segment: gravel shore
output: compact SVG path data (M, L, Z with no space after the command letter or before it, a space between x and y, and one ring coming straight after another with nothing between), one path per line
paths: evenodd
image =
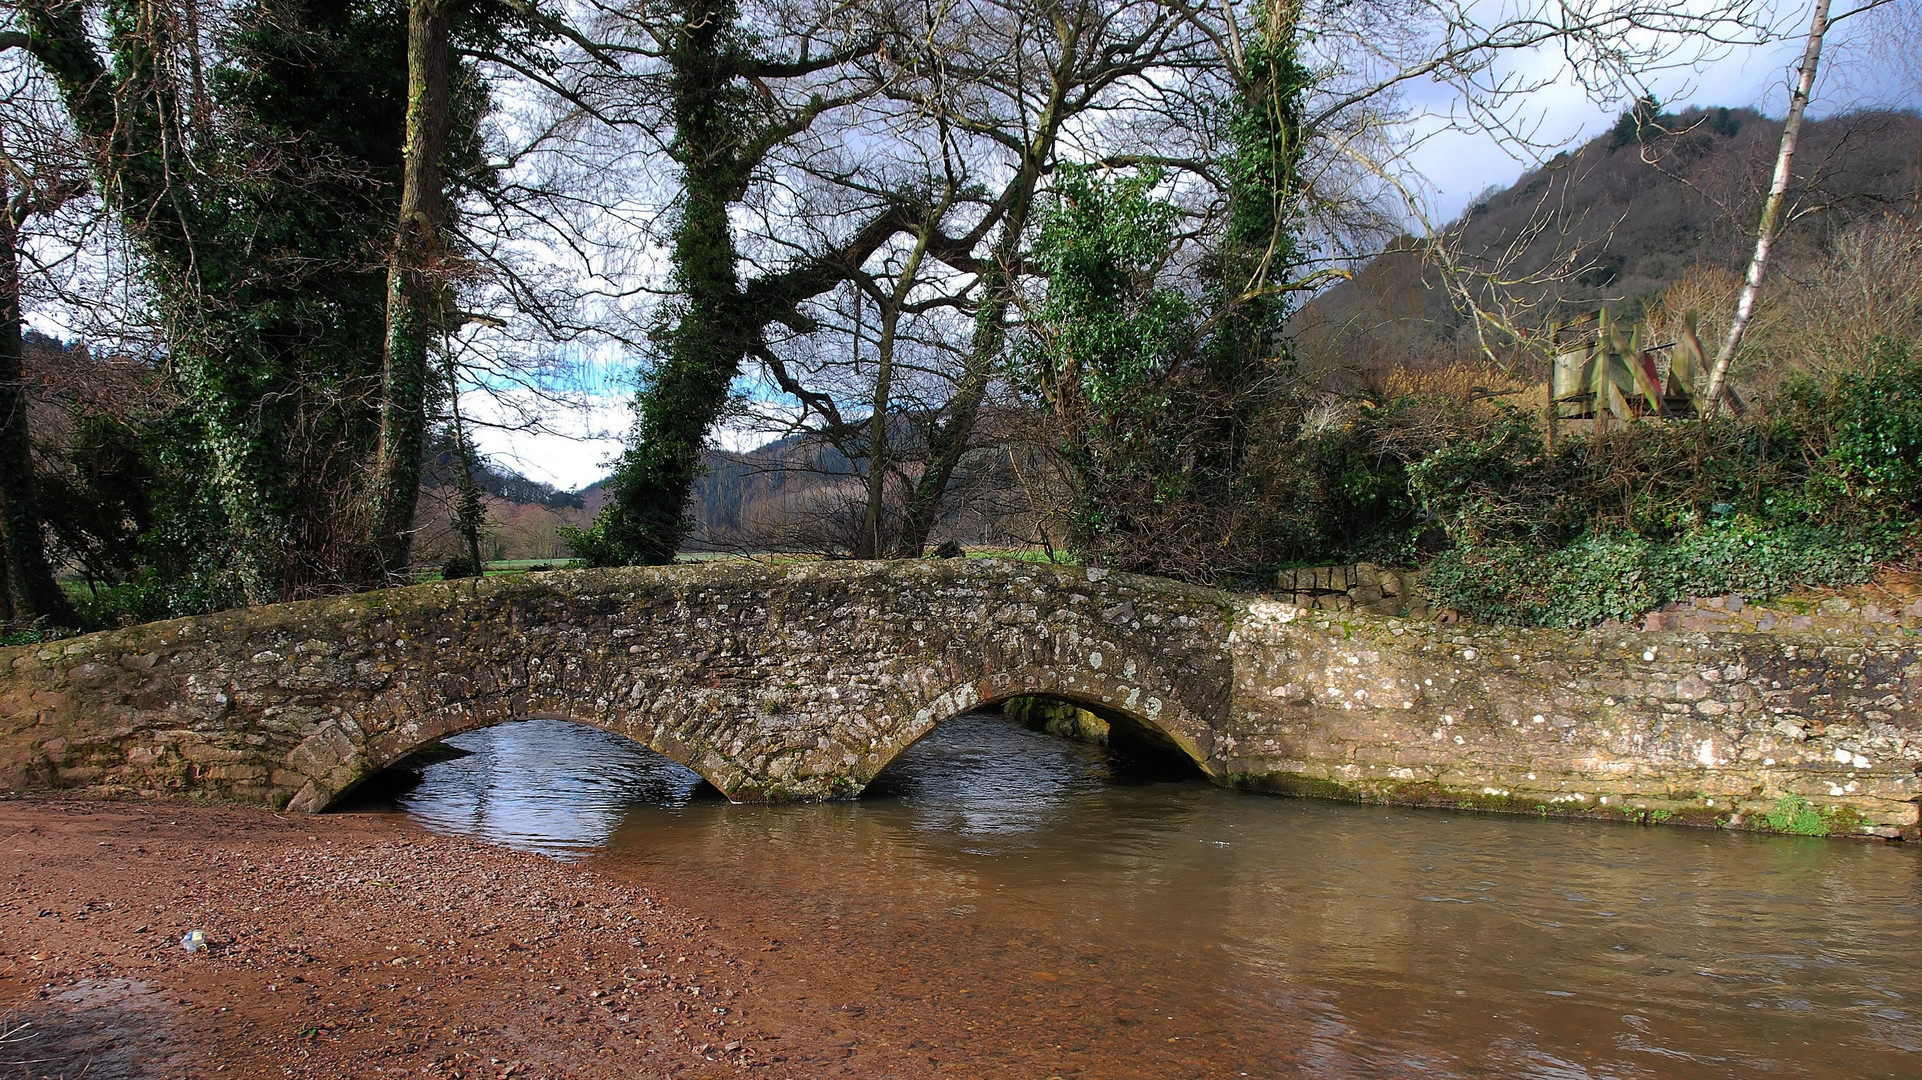
M315 1077L721 1077L789 1075L771 1037L752 1027L753 967L720 949L699 920L667 911L644 891L553 859L427 833L398 819L375 816L303 817L250 809L0 797L0 849L8 867L0 909L0 1078ZM202 930L208 947L190 954L181 937Z

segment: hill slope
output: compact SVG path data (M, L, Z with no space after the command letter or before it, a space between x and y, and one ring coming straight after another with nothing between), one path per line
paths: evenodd
M1631 129L1602 136L1525 174L1513 185L1480 198L1441 237L1473 291L1485 305L1505 298L1522 322L1539 326L1604 306L1631 319L1692 273L1738 274L1752 251L1753 231L1774 165L1782 125L1751 110L1711 109L1661 117L1638 138ZM1790 283L1855 228L1890 215L1913 221L1922 198L1922 118L1911 112L1867 112L1808 123L1796 162L1791 223L1778 246L1772 280ZM1300 352L1316 368L1374 369L1455 358L1474 351L1473 327L1449 293L1429 243L1405 237L1345 282L1323 292L1297 315L1290 329Z

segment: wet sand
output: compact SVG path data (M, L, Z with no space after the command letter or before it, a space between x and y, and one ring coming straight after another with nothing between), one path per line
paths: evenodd
M432 834L390 816L281 816L257 809L0 797L0 851L7 867L0 909L0 1078L269 1077L719 1077L792 1075L778 1041L753 1025L754 966L724 952L701 920L663 909L645 890L545 857ZM204 929L210 947L190 955L180 938Z

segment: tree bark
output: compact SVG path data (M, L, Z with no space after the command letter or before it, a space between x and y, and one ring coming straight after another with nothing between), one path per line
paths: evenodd
M23 365L22 315L17 257L17 217L4 172L0 172L0 570L4 575L5 616L11 621L46 619L71 626L72 609L55 578L45 553L43 526L36 499Z
M905 503L901 528L893 551L897 558L922 558L960 458L966 453L995 367L1007 342L1006 317L1011 307L1022 243L1042 165L1051 156L1056 125L1046 123L1019 177L1002 226L1002 233L984 271L983 300L976 321L962 377L943 417L928 437L927 460Z
M927 252L934 224L932 220L923 225L916 238L916 243L896 280L894 289L884 300L877 342L876 380L871 398L869 425L867 501L861 530L856 542L855 553L856 558L876 558L886 549L883 540L887 471L890 466L887 429L891 413L894 352L902 310L917 282L919 269Z
M1771 185L1758 228L1756 245L1732 322L1713 363L1705 393L1705 417L1717 416L1726 388L1727 373L1753 314L1777 234L1803 118L1811 96L1828 21L1831 0L1815 0L1798 80L1792 94Z
M409 81L402 194L389 272L387 321L383 365L380 432L373 479L370 546L379 564L373 570L383 582L404 581L409 569L426 422L425 407L430 339L444 326L446 287L440 276L447 211L441 164L449 121L449 21L447 0L410 0L408 39Z
M763 345L766 325L794 314L797 304L854 276L862 262L902 225L898 206L882 210L843 245L792 268L742 282L737 271L739 253L729 216L732 207L744 198L773 145L810 127L825 106L819 96L793 114L769 108L758 114L742 78L762 65L743 51L738 5L732 0L679 0L667 60L670 71L668 113L674 132L670 153L682 170L683 196L672 247L674 286L682 302L664 354L637 396L637 416L632 441L608 486L611 499L593 529L570 540L586 562L601 564L664 564L672 561L691 524L686 511L710 432L728 403L729 390L745 359Z
M1007 339L1005 320L1013 304L1023 239L1043 170L1052 161L1058 134L1068 115L1067 98L1080 57L1081 32L1079 24L1062 25L1062 48L1053 68L1049 96L1023 149L1021 164L1011 182L999 238L984 271L983 300L977 316L964 373L944 417L929 434L926 463L907 500L895 549L896 557L921 558L960 459L968 449L979 412Z

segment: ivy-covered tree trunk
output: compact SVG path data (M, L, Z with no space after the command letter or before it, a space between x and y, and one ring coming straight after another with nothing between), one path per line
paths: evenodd
M34 479L23 361L22 316L17 257L17 216L5 174L0 172L0 577L0 617L10 621L46 619L71 625L72 612L47 560Z
M400 208L389 272L387 324L382 377L381 427L371 495L371 548L380 564L373 569L386 581L403 579L408 570L426 424L426 398L431 340L446 323L446 287L441 277L447 209L441 165L449 123L448 75L450 66L448 0L409 0L408 93L405 160Z
M572 537L579 554L593 564L664 564L672 561L690 526L686 510L711 427L717 422L743 359L759 341L766 312L746 310L736 269L738 254L728 209L745 192L753 160L743 157L752 134L744 120L733 50L738 11L734 3L692 3L677 13L672 49L669 116L676 134L670 150L683 172L684 195L673 237L674 284L682 300L666 348L638 396L633 440L610 483L612 499L593 532Z
M668 151L682 172L683 192L672 244L673 283L679 296L662 352L637 396L633 439L608 482L609 502L589 530L563 530L565 540L590 565L659 564L671 561L692 524L686 511L710 432L728 403L729 391L745 360L765 347L765 327L778 320L799 321L798 305L852 277L875 250L911 223L905 206L889 202L844 241L743 281L737 271L740 253L730 222L730 210L746 197L758 170L776 146L810 128L827 110L848 102L812 93L804 105L784 105L771 93L769 82L807 77L879 51L881 39L865 35L842 49L791 58L758 54L734 0L672 0L654 34L663 42L669 71L665 119L674 131Z
M1209 581L1270 561L1278 530L1249 463L1250 436L1263 411L1272 406L1286 378L1288 347L1280 333L1289 313L1301 257L1299 247L1300 162L1304 94L1311 76L1298 58L1300 0L1265 0L1261 23L1238 59L1239 96L1229 117L1228 220L1212 275L1212 331L1176 396L1173 412L1192 440L1184 457L1181 485L1189 504L1210 509L1203 542L1214 554L1194 563L1193 577ZM1189 556L1171 547L1179 563Z
M166 48L167 13L149 0L109 0L105 21L114 67L103 64L88 35L85 6L73 0L28 0L23 6L30 51L55 81L69 116L92 158L100 193L147 255L169 328L176 368L196 401L215 469L207 479L227 515L227 536L242 594L252 603L279 599L279 562L289 538L280 506L290 485L275 460L278 443L272 431L263 432L248 393L260 377L245 346L213 330L198 295L219 264L204 262L195 240L209 232L194 198L179 182L180 130L161 105L166 97L160 59Z
M1300 189L1299 172L1303 99L1311 75L1297 58L1299 0L1266 0L1261 21L1243 53L1236 57L1239 95L1229 116L1229 216L1217 273L1222 323L1216 335L1216 354L1258 357L1268 354L1288 306L1288 284L1284 279L1299 263L1296 210Z
M236 10L221 84L235 140L198 143L187 121L199 86L183 87L174 68L176 8L156 0L107 0L98 24L80 0L21 0L26 47L54 81L92 165L98 192L142 252L164 325L171 368L189 397L200 447L179 449L189 458L204 450L208 468L196 477L219 507L218 519L176 522L168 541L189 547L184 560L211 577L182 592L221 601L273 602L362 577L369 562L364 521L342 528L345 498L362 489L376 440L372 409L352 405L381 360L379 275L366 272L372 237L391 223L389 195L369 193L366 177L396 178L400 121L392 79L400 28L382 6L274 1L270 10L243 3ZM252 157L254 145L280 148L266 163ZM317 98L329 102L325 114L300 111Z

